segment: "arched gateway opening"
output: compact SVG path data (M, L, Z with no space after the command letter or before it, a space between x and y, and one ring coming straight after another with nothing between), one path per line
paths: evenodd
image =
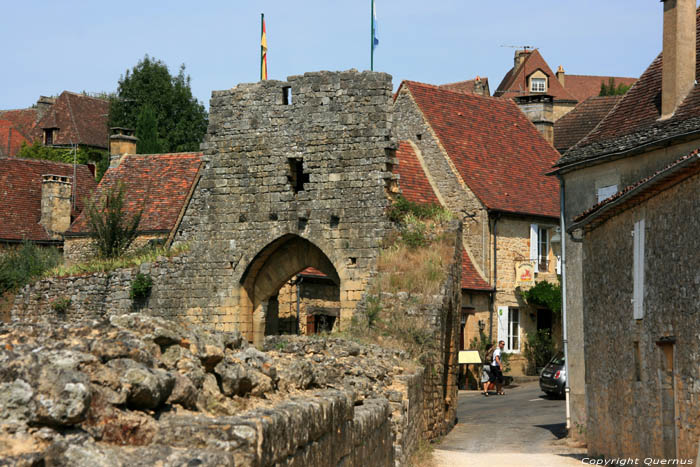
M289 234L281 237L264 247L252 260L243 274L241 280L240 309L242 321L242 331L246 337L256 345L261 344L266 334L274 334L291 331L289 322L294 322L294 331L298 332L300 325L295 314L286 313L282 323L279 318L280 308L279 290L287 286L295 286L293 290L296 294L296 312L300 306L302 281L308 276L307 286L312 283L314 278L327 288L336 290L335 299L339 301L341 280L334 265L321 249L309 241L297 235ZM294 299L285 301L288 309L294 307ZM314 327L316 321L313 317L307 321ZM304 270L312 272L296 277Z

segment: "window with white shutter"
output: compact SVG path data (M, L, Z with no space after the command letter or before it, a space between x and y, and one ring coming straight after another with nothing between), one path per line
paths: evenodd
M497 334L497 340L496 344L502 340L507 342L508 336L508 330L509 310L507 306L498 306L497 311L497 327L498 325Z
M530 229L530 262L534 264L534 271L535 273L539 272L538 267L538 238L539 228L538 224L531 224Z
M644 287L645 239L645 220L641 219L634 224L633 239L633 313L634 319L643 319L644 315Z

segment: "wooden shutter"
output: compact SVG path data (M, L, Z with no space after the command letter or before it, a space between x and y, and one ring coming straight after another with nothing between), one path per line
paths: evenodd
M309 313L306 317L306 333L307 335L311 335L316 333L315 324L315 315Z
M642 319L644 316L644 273L645 253L644 249L645 237L645 221L642 219L634 223L633 242L633 313L634 319Z
M539 272L538 268L539 264L538 257L538 224L531 224L530 229L530 260L534 265L534 271L535 273Z
M561 256L557 255L559 256L556 256L556 272L557 274L561 274Z

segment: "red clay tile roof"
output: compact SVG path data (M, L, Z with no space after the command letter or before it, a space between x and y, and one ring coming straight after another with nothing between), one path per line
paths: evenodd
M611 96L597 97L591 97L582 102L571 111L556 121L554 125L554 146L562 154L583 138L598 125L601 121L622 98L622 96Z
M559 156L555 149L543 139L535 127L512 100L486 97L444 90L434 86L405 80L399 87L408 89L464 181L484 205L489 209L513 213L552 217L559 217L559 188L556 178L545 176Z
M108 145L108 125L109 101L64 91L39 122L37 127L41 129L52 128L58 128L58 132L54 137L54 145L61 145L80 144L107 149Z
M564 87L577 101L582 102L591 97L599 96L601 85L603 82L607 85L611 77L614 79L614 83L616 87L622 84L630 86L636 82L637 78L627 77L614 77L604 76L582 75L572 75L566 74L565 77Z
M434 192L424 171L417 158L412 146L407 141L401 141L397 150L398 166L395 166L393 172L400 175L399 183L404 197L409 201L422 204L435 204L440 205L438 198ZM475 290L492 290L488 283L484 280L474 267L468 254L462 251L462 277L461 286L464 289Z
M23 142L31 145L35 139L40 138L40 131L36 126L37 113L36 109L22 109L18 110L12 110L0 111L0 156L16 156Z
M403 197L412 202L423 204L432 204L441 205L432 188L420 163L410 143L406 141L400 141L396 155L399 160L399 164L393 168L393 172L400 175L399 185L402 191Z
M123 157L119 166L108 170L96 190L93 199L98 199L119 183L124 185L126 211L130 216L142 208L142 217L138 228L139 232L169 232L175 227L184 204L196 179L201 163L202 153L175 153L177 154L128 155ZM73 223L67 235L87 235L89 231L85 214L81 216Z
M471 80L467 80L458 82L443 84L439 87L454 91L460 91L464 92L475 93L475 85L478 79L481 81L486 92L485 96L490 96L490 91L487 77L484 77Z
M575 218L574 222L568 230L569 232L582 228L589 231L595 228L606 220L625 210L642 203L648 199L669 188L694 175L700 174L700 148L682 157L655 173L636 182L590 208Z
M482 278L473 265L467 252L463 250L462 253L462 268L461 289L475 290L490 291L494 289Z
M329 276L320 271L312 267L308 267L302 271L297 274L310 277L321 277L325 278Z
M662 54L659 54L634 85L623 97L622 101L604 118L598 126L559 160L557 165L561 168L614 154L621 154L687 134L700 132L700 86L695 86L670 118L660 121L662 66ZM696 76L700 76L700 41L696 42ZM696 29L700 38L700 8L696 13Z
M494 94L497 97L512 98L533 95L540 95L544 94L552 96L556 100L563 101L576 101L577 99L562 86L537 49L530 51L519 67L511 69L504 77ZM527 82L527 78L538 69L545 73L548 77L548 90L544 93L530 93L530 89Z
M0 240L11 241L20 241L25 239L37 242L47 242L51 240L44 229L39 223L41 215L42 176L51 174L73 178L73 165L50 161L27 159L14 158L0 158L0 230ZM96 182L93 175L87 166L79 164L76 168L77 182L76 216L83 208L84 202L96 188Z

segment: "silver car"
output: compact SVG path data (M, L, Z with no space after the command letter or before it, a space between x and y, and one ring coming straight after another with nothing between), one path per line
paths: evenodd
M562 352L558 352L543 369L540 375L539 383L542 390L549 396L564 397L566 380L566 369L564 356Z

